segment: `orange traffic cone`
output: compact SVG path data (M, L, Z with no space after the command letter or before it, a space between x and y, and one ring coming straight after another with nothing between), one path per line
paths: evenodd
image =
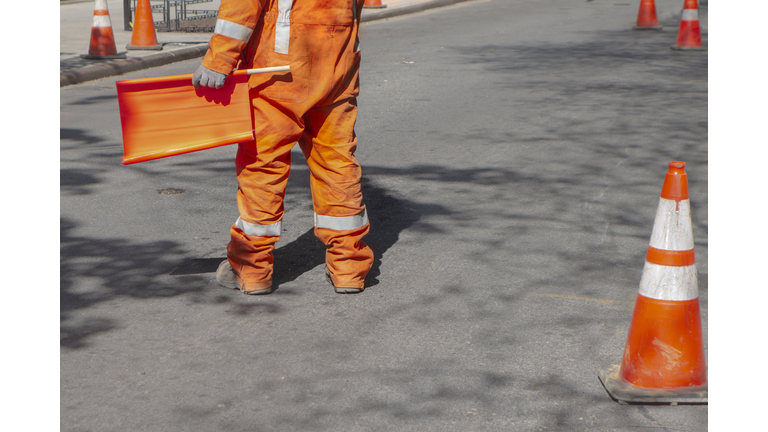
M654 0L641 0L636 25L632 28L635 30L661 30L662 26L658 22Z
M701 34L698 15L698 4L697 0L685 0L676 44L670 47L675 50L706 50L706 48L702 47Z
M149 0L138 0L136 8L133 26L131 42L125 47L129 50L162 50L163 46L159 44L156 35L151 7Z
M708 387L702 336L697 275L695 264L687 180L684 162L674 161L669 164L659 203L631 323L621 365L613 365L600 370L599 378L611 397L621 403L707 403Z
M107 4L106 0L96 0L94 10L90 44L89 53L80 55L81 58L97 60L110 59L125 59L127 54L123 53L118 54L117 51Z
M365 0L365 2L363 8L385 8L388 6L383 4L382 4L381 0Z

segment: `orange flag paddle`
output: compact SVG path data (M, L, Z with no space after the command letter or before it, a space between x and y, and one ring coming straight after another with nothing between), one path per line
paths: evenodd
M201 87L197 89L192 85L192 74L118 81L116 85L121 119L124 155L121 163L125 165L163 158L242 142L254 139L250 100L248 92L247 76L253 74L289 71L289 66L274 67L236 71L227 78L222 88Z

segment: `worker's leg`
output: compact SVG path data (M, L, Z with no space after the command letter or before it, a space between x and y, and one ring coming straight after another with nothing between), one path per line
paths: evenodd
M298 140L303 130L303 125L295 121L295 116L289 116L282 110L260 98L253 98L254 114L260 127L256 134L258 138L254 141L239 144L236 160L238 186L237 199L240 216L231 228L231 240L227 249L228 260L237 277L240 289L247 293L253 290L271 293L273 264L273 250L282 230L281 223L284 211L283 200L290 169L291 157L290 149Z
M357 143L354 130L357 112L356 98L347 98L330 105L315 107L305 114L305 132L299 142L311 172L311 186L315 216L315 234L327 246L326 263L334 286L359 290L364 289L364 280L373 263L373 252L361 239L370 230L366 209L362 201L361 180L361 168L354 155Z

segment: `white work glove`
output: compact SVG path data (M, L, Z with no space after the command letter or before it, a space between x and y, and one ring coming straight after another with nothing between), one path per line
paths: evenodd
M217 89L221 88L224 84L226 75L209 69L201 65L193 75L192 79L192 83L195 88L199 88L200 86L207 87L214 87Z

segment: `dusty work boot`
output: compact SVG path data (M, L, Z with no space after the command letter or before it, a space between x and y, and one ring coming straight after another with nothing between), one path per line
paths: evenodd
M219 266L216 273L216 279L220 286L232 289L238 289L242 292L249 295L259 295L268 294L273 291L272 282L271 281L263 281L256 283L249 283L245 281L240 281L236 272L227 259L222 262Z
M333 286L336 293L343 294L352 294L361 292L364 289L356 287L337 287L334 283L329 270L326 265L325 272L327 282Z

